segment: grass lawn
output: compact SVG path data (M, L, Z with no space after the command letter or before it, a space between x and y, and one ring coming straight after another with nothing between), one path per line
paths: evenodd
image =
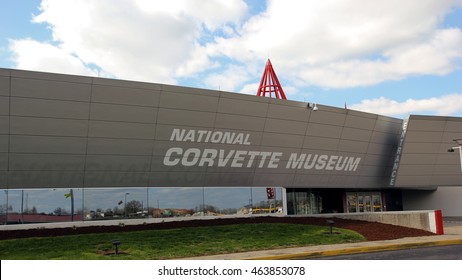
M141 260L160 259L172 259L196 256L270 249L288 247L355 242L365 240L361 235L352 231L336 228L335 231L342 234L324 234L328 231L327 227L293 224L243 224L235 225L173 229L167 230L150 230L134 232L90 234L56 237L16 239L12 240L0 240L0 260L31 259L47 260L58 259L76 260L80 259L89 260L100 259L104 260L127 259ZM113 246L111 242L114 238L120 240L119 254L115 255Z

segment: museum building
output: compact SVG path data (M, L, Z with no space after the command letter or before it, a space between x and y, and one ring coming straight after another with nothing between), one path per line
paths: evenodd
M290 214L342 213L429 209L442 209L445 216L461 216L462 183L460 140L462 136L462 117L410 115L406 120L319 104L212 90L150 83L7 69L0 69L0 189L158 187L283 187L284 212Z

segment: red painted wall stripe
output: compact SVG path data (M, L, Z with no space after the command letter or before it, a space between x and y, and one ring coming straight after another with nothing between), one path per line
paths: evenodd
M435 215L436 233L438 235L443 235L444 233L443 225L442 212L441 210L435 210Z

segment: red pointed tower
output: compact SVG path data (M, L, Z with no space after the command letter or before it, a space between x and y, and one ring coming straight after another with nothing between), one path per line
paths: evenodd
M275 97L275 98L282 99L286 99L286 97L277 77L275 72L270 61L270 59L268 59L265 67L259 87L257 92L257 96L266 96L267 92L269 97L272 97L272 93L274 93Z

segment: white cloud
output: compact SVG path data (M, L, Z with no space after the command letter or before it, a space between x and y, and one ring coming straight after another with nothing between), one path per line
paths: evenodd
M373 59L352 59L314 66L304 66L299 75L308 83L333 88L341 88L372 85L389 80L399 80L411 75L426 75L430 74L439 75L444 75L458 68L458 59L462 57L462 31L458 29L437 30L428 42L399 46L384 53L385 58Z
M10 49L16 54L13 58L18 69L37 70L48 72L53 72L71 74L92 76L96 76L97 72L88 68L80 59L58 47L46 43L42 43L28 39L13 41L10 44Z
M259 83L252 83L248 84L245 84L239 91L240 93L252 95L256 95L259 85Z
M357 0L351 1L337 0L317 1L295 0L288 3L283 1L269 1L267 11L250 19L240 31L241 36L230 38L220 38L215 41L215 45L210 45L211 53L219 54L249 63L259 61L269 55L287 79L298 82L301 86L314 85L331 88L341 88L376 84L384 81L402 79L410 75L435 74L446 74L457 67L457 58L462 57L462 33L460 29L439 29L445 15L456 5L461 5L462 1L434 1L430 0L420 1L402 1L398 0L384 1Z
M211 1L183 0L172 1L120 0L116 4L108 0L70 0L66 1L52 0L43 0L41 4L41 13L34 17L34 22L47 24L52 31L57 53L68 53L79 59L85 64L96 64L105 71L118 78L169 83L175 83L175 77L180 76L191 75L215 65L202 52L204 51L198 43L207 30L228 32L239 24L240 20L247 12L247 6L243 0L223 1L215 0ZM30 58L37 68L46 68L40 53L35 52ZM18 57L25 56L20 48L11 48Z
M225 91L235 91L243 82L247 80L250 74L249 69L243 66L233 65L228 65L223 72L210 74L203 80L204 84L208 87L213 89ZM257 89L255 87L255 92Z
M363 100L358 104L354 104L350 106L351 109L373 113L382 115L386 115L400 117L406 116L410 114L420 114L418 113L441 115L452 115L457 113L462 114L462 94L458 93L453 94L445 95L440 97L436 97L424 99L410 99L400 102L383 97L372 99Z
M285 81L285 87L315 85L328 88L342 88L373 85L385 81L403 79L411 75L444 75L459 67L462 54L462 30L457 28L441 28L444 18L455 6L462 6L462 0L415 0L411 1L329 0L322 1L292 0L288 2L271 0L267 4L267 10L249 17L247 4L242 0L225 1L215 0L119 0L116 5L111 0L42 0L41 13L34 18L34 22L48 25L52 32L57 53L69 54L86 65L95 64L108 74L118 78L167 83L176 83L176 79L193 79L214 88L229 90L245 89L246 85L259 80L265 59L269 56L276 65L279 78ZM36 71L47 67L40 53L35 53L27 64L34 64ZM228 71L234 65L246 65L238 72L246 75L240 77ZM18 58L25 57L20 48L12 48ZM217 72L202 79L213 69Z

